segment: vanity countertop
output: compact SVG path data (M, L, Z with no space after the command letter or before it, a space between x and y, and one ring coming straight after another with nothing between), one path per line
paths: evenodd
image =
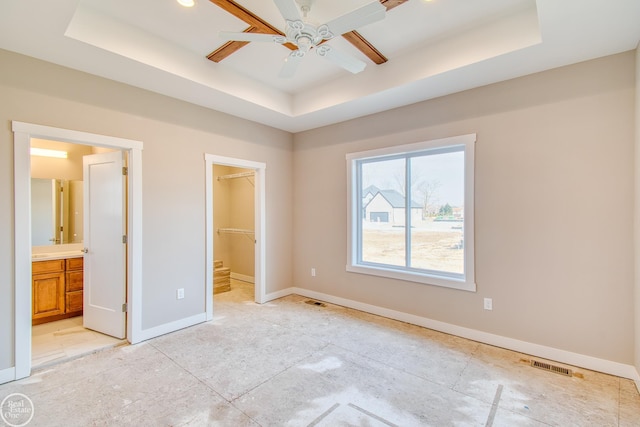
M51 260L72 258L83 257L84 253L80 250L75 250L71 251L58 252L40 253L32 253L32 261L42 261Z

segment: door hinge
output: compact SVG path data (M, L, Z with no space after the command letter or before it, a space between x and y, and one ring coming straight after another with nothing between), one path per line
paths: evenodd
M123 235L122 238L122 242L123 244L127 244L128 242L127 235Z
M128 305L127 303L123 303L122 306L122 312L125 313L128 311Z
M122 175L127 176L128 174L128 167L122 167Z

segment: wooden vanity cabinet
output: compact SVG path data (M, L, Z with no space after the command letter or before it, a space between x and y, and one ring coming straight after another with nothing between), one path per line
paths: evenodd
M50 260L46 261L32 262L32 317L34 324L47 322L47 320L41 321L52 316L57 316L65 314L65 292L65 265L64 260Z
M81 315L83 306L83 258L64 259L39 261L32 262L32 321L34 325Z

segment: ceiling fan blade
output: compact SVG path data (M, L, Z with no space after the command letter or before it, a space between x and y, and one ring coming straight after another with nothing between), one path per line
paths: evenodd
M220 31L218 36L222 39L230 41L265 42L272 42L281 44L285 42L286 38L280 35L276 34L251 33L247 32L234 32Z
M280 71L279 76L281 78L289 78L293 77L305 53L299 50L291 52L288 57L284 61L284 63Z
M350 55L335 49L325 44L316 48L316 53L320 56L329 60L348 71L354 74L356 74L364 70L366 66L366 63Z
M330 21L326 24L331 32L336 36L344 34L348 32L377 21L384 19L385 15L386 9L379 1L374 1L350 12L340 16Z
M274 2L278 8L281 14L285 20L294 21L301 20L300 13L296 5L294 0L274 0Z

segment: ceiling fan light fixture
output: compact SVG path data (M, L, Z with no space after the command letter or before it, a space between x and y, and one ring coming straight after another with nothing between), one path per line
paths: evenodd
M296 47L285 60L278 77L285 78L292 78L300 61L309 51L316 50L318 55L331 61L346 70L355 74L362 71L366 67L366 63L353 56L325 46L320 46L322 42L352 31L362 26L384 19L387 8L378 0L372 0L368 3L351 11L337 17L322 25L318 25L305 18L301 17L301 9L306 15L315 0L273 0L286 24L283 36L265 33L241 32L220 32L219 36L229 41L248 42L254 41L283 43L285 40Z
M306 35L301 35L303 36L298 37L296 41L297 43L298 49L307 52L309 51L313 43L310 37Z
M195 0L177 0L177 1L181 6L189 8L195 6Z

